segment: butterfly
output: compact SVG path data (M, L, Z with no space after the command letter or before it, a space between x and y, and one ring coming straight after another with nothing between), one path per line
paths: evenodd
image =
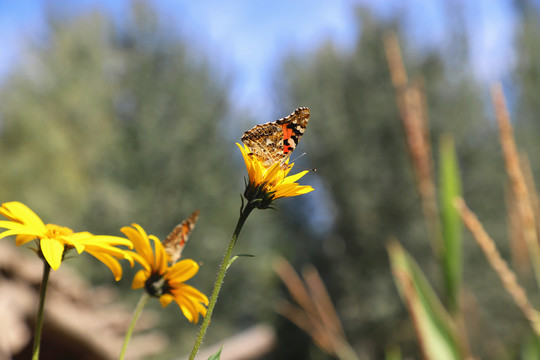
M170 257L169 261L173 264L179 260L181 256L182 251L191 233L194 228L199 216L199 210L196 210L186 219L176 226L163 242L164 247L166 251Z
M251 152L249 155L254 156L260 160L265 167L269 167L276 163L280 163L283 168L286 162L296 147L300 139L304 133L309 120L310 113L308 107L299 107L291 114L281 119L256 126L244 133L241 139Z

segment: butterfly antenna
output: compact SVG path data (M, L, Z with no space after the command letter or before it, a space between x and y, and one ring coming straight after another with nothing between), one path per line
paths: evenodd
M305 152L301 154L294 159L290 161L292 162L296 162L296 160L303 156L307 154L306 152ZM318 170L314 168L309 169L307 168L303 168L303 170L306 170L310 172L315 172Z
M295 162L297 161L295 160L297 160L308 153L305 152L299 155L295 158L290 161Z

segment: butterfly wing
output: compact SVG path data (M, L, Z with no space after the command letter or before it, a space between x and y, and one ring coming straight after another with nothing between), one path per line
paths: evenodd
M284 156L282 149L283 147L283 138L282 127L274 122L271 122L256 126L250 130L245 132L241 139L244 144L248 147L253 155L263 162L264 166L269 167L274 163L282 160Z
M256 126L244 133L241 139L244 144L249 148L252 154L262 161L265 167L269 167L273 164L277 162L284 164L296 147L300 139L304 132L309 120L309 109L306 107L300 107L288 116L275 121Z
M282 127L283 139L283 151L285 155L290 154L296 147L300 139L304 133L308 123L310 114L308 107L298 107L293 113L288 116L283 118L276 121L276 123Z
M170 256L170 262L174 263L179 260L184 247L190 235L194 228L199 216L199 210L196 210L186 219L176 226L163 242L164 247L167 252Z

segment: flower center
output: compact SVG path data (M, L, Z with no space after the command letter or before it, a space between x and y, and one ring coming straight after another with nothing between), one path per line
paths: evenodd
M46 224L47 233L46 234L47 238L55 239L59 239L63 237L72 235L74 231L68 228L52 224Z
M169 293L170 287L168 283L163 276L157 273L152 273L145 283L145 287L148 293L153 296L157 297L161 297L164 293Z

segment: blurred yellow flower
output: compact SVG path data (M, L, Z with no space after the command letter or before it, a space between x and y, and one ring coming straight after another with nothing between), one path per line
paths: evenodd
M206 315L206 310L205 305L208 305L208 298L202 293L190 285L184 283L194 276L199 270L199 265L191 259L181 260L169 266L169 256L159 239L152 235L148 235L142 227L137 224L132 224L132 227L124 227L120 230L132 241L136 251L140 256L136 259L145 268L137 272L133 280L132 289L138 289L144 287L148 294L159 298L160 302L163 307L167 306L173 300L177 303L184 315L190 322L197 323L199 319L199 314ZM154 251L152 248L150 240L154 243Z
M273 200L286 197L292 197L308 193L314 190L311 186L302 185L295 182L309 172L308 169L294 175L287 176L294 164L289 164L287 159L285 163L277 162L268 167L265 166L263 161L256 156L253 155L247 146L242 146L237 143L245 162L249 178L249 184L246 184L246 189L244 195L248 201L258 203L257 208L267 208Z
M113 273L117 281L122 277L122 269L117 259L128 259L133 265L133 257L130 251L117 248L116 245L123 245L132 248L131 242L123 238L112 236L94 235L88 232L74 232L69 228L51 224L46 224L30 209L25 205L19 202L6 202L0 209L0 214L10 220L0 222L0 228L8 229L0 233L0 239L12 235L16 235L16 246L22 245L36 239L39 243L37 251L47 262L53 270L58 269L67 251L74 248L79 254L85 251L92 255L107 266Z

